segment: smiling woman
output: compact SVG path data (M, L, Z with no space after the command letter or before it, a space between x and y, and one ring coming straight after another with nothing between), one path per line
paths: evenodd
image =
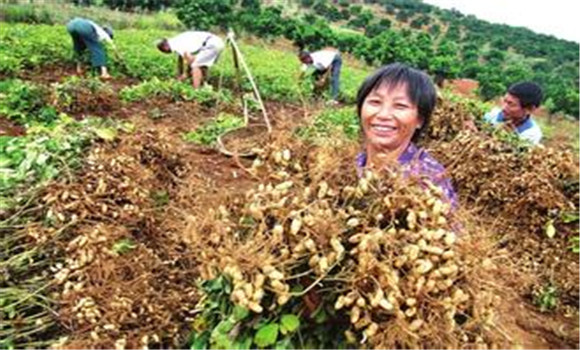
M363 136L363 145L364 151L358 156L357 163L360 169L367 167L379 170L391 168L396 164L401 166L405 175L419 178L422 184L428 186L428 182L440 188L444 196L453 207L457 206L456 195L442 165L429 155L425 150L417 148L412 141L416 141L420 136L421 132L426 129L436 103L436 90L430 78L424 73L399 63L395 63L381 68L366 79L358 91L357 100L357 110Z

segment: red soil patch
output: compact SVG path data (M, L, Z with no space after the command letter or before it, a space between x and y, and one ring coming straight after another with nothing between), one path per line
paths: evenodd
M453 80L446 80L444 86L450 88L452 92L465 96L470 97L475 97L477 93L477 90L479 86L479 82L475 80L469 79L457 79Z

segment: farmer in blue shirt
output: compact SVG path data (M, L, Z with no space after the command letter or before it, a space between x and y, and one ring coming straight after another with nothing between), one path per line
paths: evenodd
M84 50L88 50L90 54L92 67L98 69L102 79L110 79L106 64L107 64L107 57L104 43L108 43L114 51L115 55L117 55L116 49L113 43L113 31L109 26L102 27L90 20L82 18L75 18L67 23L67 30L73 41L73 46L77 63L77 73L80 74L82 73L80 61L81 55Z
M518 134L521 139L526 140L535 145L539 144L542 137L542 132L540 128L532 118L532 114L541 104L543 93L541 87L532 82L520 82L511 86L504 97L502 103L502 108L495 108L484 116L485 121L494 125L501 126Z

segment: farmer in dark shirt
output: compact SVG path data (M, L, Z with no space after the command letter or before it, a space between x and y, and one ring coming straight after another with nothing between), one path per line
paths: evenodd
M75 18L67 23L67 30L72 37L75 55L77 62L77 73L81 74L82 72L80 59L83 52L86 48L90 53L92 67L98 69L101 78L106 79L110 78L107 68L107 57L104 43L110 44L116 54L116 49L113 43L113 31L109 26L102 27L90 20L82 18Z

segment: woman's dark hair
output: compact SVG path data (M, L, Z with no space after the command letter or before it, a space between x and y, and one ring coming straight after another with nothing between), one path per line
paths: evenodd
M531 82L521 82L511 85L508 90L508 93L518 98L520 103L521 107L525 108L532 107L540 107L543 97L543 93L541 87L535 83Z
M416 105L418 109L418 113L422 123L421 127L416 131L412 138L413 142L417 140L423 131L427 129L431 116L436 104L437 96L435 87L430 77L426 74L416 69L412 68L400 63L393 63L380 68L367 78L360 87L357 94L357 112L359 119L359 123L361 123L361 112L362 106L366 98L370 93L384 84L393 87L402 84L406 86L408 96L412 103Z

